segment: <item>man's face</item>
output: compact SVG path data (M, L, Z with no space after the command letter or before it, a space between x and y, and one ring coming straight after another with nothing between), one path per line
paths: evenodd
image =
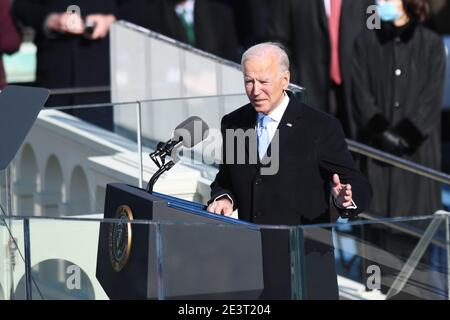
M283 92L288 86L290 78L289 71L287 71L282 75L277 58L273 55L269 55L265 57L251 57L244 62L243 70L244 74L245 89L250 102L257 112L268 114L276 108L281 102L283 98Z

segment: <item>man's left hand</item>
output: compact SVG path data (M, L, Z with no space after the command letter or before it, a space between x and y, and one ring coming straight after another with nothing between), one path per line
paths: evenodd
M338 175L339 174L334 174L333 177L333 184L332 189L331 191L335 201L335 203L339 208L343 208L345 209L351 205L352 203L352 194L351 185L349 184L342 184Z

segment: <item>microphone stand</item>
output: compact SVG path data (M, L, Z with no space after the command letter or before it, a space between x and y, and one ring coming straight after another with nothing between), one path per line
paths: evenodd
M149 155L153 162L157 165L158 169L154 175L152 176L147 185L146 191L149 193L153 193L153 189L154 185L160 176L165 172L171 169L176 163L172 160L166 163L166 157L172 153L173 149L177 147L182 142L183 138L180 136L178 140L169 140L164 143L162 142L158 143L157 148L154 152Z

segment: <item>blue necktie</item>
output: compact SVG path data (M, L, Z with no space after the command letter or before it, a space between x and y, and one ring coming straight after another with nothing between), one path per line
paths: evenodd
M259 120L258 125L258 152L260 160L263 159L267 151L268 147L270 143L270 138L268 128L268 123L272 121L272 120L269 116L263 115Z

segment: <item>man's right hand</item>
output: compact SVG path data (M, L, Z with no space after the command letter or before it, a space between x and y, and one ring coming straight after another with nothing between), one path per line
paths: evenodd
M218 214L227 216L231 216L233 212L233 205L229 198L226 196L220 197L222 198L217 199L208 205L210 206L207 207L207 211Z

